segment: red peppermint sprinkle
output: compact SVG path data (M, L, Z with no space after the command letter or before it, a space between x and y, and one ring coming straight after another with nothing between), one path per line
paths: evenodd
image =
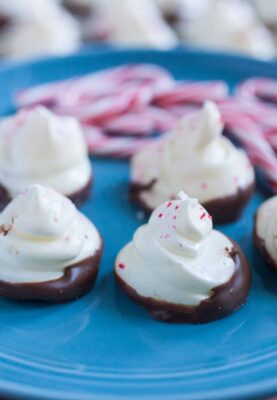
M205 218L206 214L207 213L203 212L200 217L201 220Z
M117 266L121 269L124 269L125 268L125 264L121 263Z
M204 183L201 183L200 187L203 189L207 189L208 186L207 183L203 182Z
M177 217L175 214L173 218L175 221Z
M164 217L163 216L163 214L161 213L157 216L160 218Z
M168 202L170 203L167 203L167 208L169 208L172 204L172 202Z
M166 239L170 237L170 234L166 234L165 236L165 240Z
M179 206L177 204L175 207L175 210L179 209Z

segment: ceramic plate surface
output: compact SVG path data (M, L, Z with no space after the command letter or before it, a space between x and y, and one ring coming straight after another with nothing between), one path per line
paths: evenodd
M202 399L236 399L270 395L277 390L277 276L270 272L253 247L252 238L253 214L265 196L260 191L256 193L240 221L220 228L240 243L250 262L253 274L253 283L248 303L242 310L223 320L200 326L159 323L150 318L146 311L132 302L116 286L112 271L115 257L120 248L128 241L140 223L136 216L137 210L128 203L127 194L129 171L128 161L92 160L96 181L91 201L83 207L83 212L95 222L105 239L105 252L96 286L90 294L76 302L64 305L24 304L0 299L0 387L2 395L16 396L20 398L92 400L117 399ZM240 80L253 75L264 75L277 78L277 65L252 60L241 57L178 50L170 52L142 51L116 51L105 50L92 54L86 53L59 59L50 59L15 65L7 64L0 67L1 115L12 112L12 95L18 89L40 83L79 75L111 66L134 62L149 62L159 64L167 68L179 79L224 79L232 86Z

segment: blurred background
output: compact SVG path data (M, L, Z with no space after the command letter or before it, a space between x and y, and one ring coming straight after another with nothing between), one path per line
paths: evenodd
M73 52L85 46L92 46L102 44L110 44L118 46L129 46L152 47L166 49L182 45L187 45L243 53L264 59L270 59L276 56L277 50L277 0L0 0L0 55L2 59L25 58L50 54L64 54Z

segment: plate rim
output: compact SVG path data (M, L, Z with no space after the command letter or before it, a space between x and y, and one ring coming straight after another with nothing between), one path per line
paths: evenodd
M40 68L47 64L52 64L58 62L68 62L72 59L79 59L108 57L116 55L123 57L127 57L134 53L141 55L142 58L145 54L153 56L153 63L155 63L155 56L159 55L163 57L174 54L187 57L197 57L209 59L223 63L229 63L239 69L243 66L244 68L250 63L253 69L261 70L261 74L265 75L264 69L268 69L268 75L277 75L277 64L273 61L264 61L241 55L190 48L179 48L171 50L158 50L141 48L137 49L105 48L94 51L90 50L59 57L46 57L29 60L5 62L0 65L0 75L6 72L16 72L23 68L36 66ZM274 376L261 382L257 382L248 383L238 388L226 388L225 391L221 388L213 393L209 391L207 398L220 399L231 399L255 397L270 395L277 392L277 382L274 382ZM28 398L53 399L65 399L64 394L60 389L59 391L43 387L43 393L39 393L39 389L33 387L29 384L24 385L7 380L5 381L1 379L0 386L0 393L5 396L28 396ZM75 392L71 395L75 397L66 397L67 399L76 398L84 400L89 399L110 399L111 395L108 396L102 393L96 391L92 393ZM168 391L163 394L157 394L143 395L144 399L167 398L170 393L172 399L184 399L184 393L172 394ZM201 395L201 399L204 399L202 392L200 392L185 398L196 399ZM141 399L141 395L127 396L133 399ZM122 392L112 397L118 399L122 398ZM275 363L277 371L277 359ZM1 355L0 357L0 366L1 364Z

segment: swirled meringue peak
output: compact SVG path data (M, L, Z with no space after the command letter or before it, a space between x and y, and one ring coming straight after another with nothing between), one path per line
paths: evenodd
M243 206L253 191L249 189L254 185L254 170L244 151L235 147L227 138L222 135L223 125L220 113L216 105L208 100L199 112L194 113L181 119L174 130L159 141L144 148L133 157L132 164L132 174L131 178L133 187L137 192L138 199L146 208L151 210L167 200L176 196L181 188L190 196L198 198L211 213L216 220L217 216L210 207L208 203L219 199L238 197L243 198ZM240 194L245 191L246 197Z
M0 183L7 191L12 198L28 186L37 183L52 187L64 195L69 196L83 189L90 182L92 175L92 171L85 142L81 128L77 120L71 117L63 117L55 115L43 107L38 107L30 111L22 112L10 118L3 119L0 125Z
M14 199L10 203L0 215L0 281L14 284L25 283L40 283L59 279L63 277L67 267L80 263L84 260L91 258L101 247L101 239L97 230L91 222L79 212L70 200L50 188L39 185L33 185L26 189Z
M261 205L256 214L255 225L255 242L257 246L262 254L266 259L271 266L277 271L277 195L276 195L266 201Z
M189 313L197 312L206 300L215 300L213 315L210 319L217 319L233 311L242 304L240 293L238 302L232 303L232 308L226 298L218 293L215 297L216 288L228 289L228 293L237 292L239 285L243 293L244 301L249 287L249 272L247 264L243 256L239 257L234 242L218 231L213 230L212 218L196 199L187 197L182 191L177 200L170 201L158 207L152 214L148 223L137 229L131 242L126 245L120 252L116 260L115 271L119 284L133 298L147 307L156 318L166 320L174 320L170 312L178 307L176 320L184 318L184 322L193 321L187 315L188 307L192 307ZM206 316L196 317L194 322L201 322L209 320L209 309ZM241 279L238 286L236 282L238 273L243 275L242 269L247 269L245 278ZM221 311L217 314L218 307Z

